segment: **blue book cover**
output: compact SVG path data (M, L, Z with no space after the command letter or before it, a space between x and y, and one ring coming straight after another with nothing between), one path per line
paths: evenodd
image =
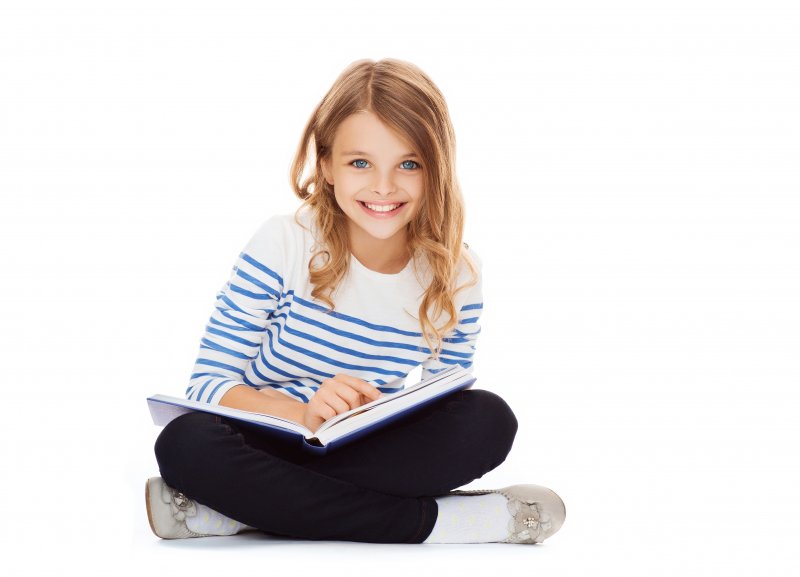
M284 418L166 395L158 394L147 397L148 406L154 423L162 427L178 416L193 411L200 411L215 414L238 421L244 426L257 428L260 433L270 434L283 441L292 444L300 444L303 450L318 454L323 454L369 434L457 391L471 387L477 379L472 372L472 366L465 368L457 365L392 394L383 394L380 398L328 419L313 432L301 424Z

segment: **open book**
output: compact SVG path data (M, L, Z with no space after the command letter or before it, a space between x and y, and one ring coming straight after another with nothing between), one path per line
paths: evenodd
M241 410L173 396L158 394L146 398L154 424L164 426L176 417L191 411L200 411L215 414L257 427L260 432L274 435L292 443L300 443L304 450L322 454L370 433L451 393L471 387L477 379L472 374L472 366L465 368L457 365L394 393L384 393L380 398L328 419L314 432L297 422L266 414Z

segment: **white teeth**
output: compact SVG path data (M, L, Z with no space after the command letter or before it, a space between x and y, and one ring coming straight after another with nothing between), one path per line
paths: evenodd
M375 205L364 203L367 207L374 211L379 212L387 212L393 210L401 204L387 205L383 206Z

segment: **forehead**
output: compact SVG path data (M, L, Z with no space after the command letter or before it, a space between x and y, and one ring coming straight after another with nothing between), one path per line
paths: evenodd
M402 155L406 153L411 153L412 149L404 135L397 133L381 121L377 116L370 112L359 112L349 116L340 124L336 132L333 148L339 155L348 152L357 152L363 154L373 153L378 154L385 152L398 155Z

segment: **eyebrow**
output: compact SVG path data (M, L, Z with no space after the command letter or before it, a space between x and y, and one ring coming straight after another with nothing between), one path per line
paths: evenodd
M369 156L369 153L362 151L357 150L353 150L340 153L344 156L359 155L365 156ZM418 158L418 155L412 152L409 152L402 155L401 158L406 158L413 157Z

